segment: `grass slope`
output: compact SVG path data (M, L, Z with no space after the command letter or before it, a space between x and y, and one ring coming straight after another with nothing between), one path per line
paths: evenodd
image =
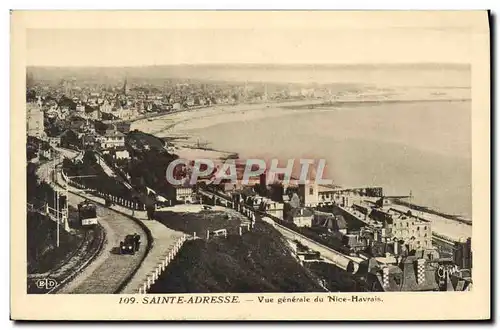
M301 266L291 253L288 243L284 241L280 234L267 224L259 222L253 231L240 236L230 234L227 239L221 238L216 238L209 241L201 240L190 241L185 244L177 256L151 289L150 293L206 293L229 292L324 292L317 279L313 274Z
M27 271L29 274L34 273L43 273L58 267L63 263L70 254L78 248L83 238L83 234L73 235L69 234L60 227L60 247L56 248L56 235L57 231L55 222L50 220L46 217L37 213L28 212L27 219Z

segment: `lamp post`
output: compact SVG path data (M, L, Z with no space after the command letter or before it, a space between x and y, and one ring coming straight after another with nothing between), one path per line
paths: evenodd
M67 198L67 191L59 189L55 189L54 191L55 193L54 198L55 196L54 205L55 208L51 208L55 213L56 221L57 225L56 232L57 230L56 239L56 246L59 247L60 245L60 224L61 220L60 201L60 196L63 196L59 193L64 192L66 197L66 216L61 218L67 218L67 207L68 203Z

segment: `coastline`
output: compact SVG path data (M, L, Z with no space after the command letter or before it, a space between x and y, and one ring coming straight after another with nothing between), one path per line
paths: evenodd
M190 109L186 109L165 113L159 113L143 116L125 121L146 130L155 121L171 121L164 125L154 127L154 132L146 132L152 134L166 132L175 133L174 127L194 120L201 121L195 128L201 128L214 125L214 118L219 123L224 123L235 121L249 120L276 115L283 115L306 111L311 112L338 110L344 107L401 103L438 102L462 102L471 100L471 90L466 88L434 87L427 88L419 87L407 87L391 88L388 93L382 86L377 89L369 89L352 94L342 93L325 97L294 100L283 100L252 103L228 104L205 106Z

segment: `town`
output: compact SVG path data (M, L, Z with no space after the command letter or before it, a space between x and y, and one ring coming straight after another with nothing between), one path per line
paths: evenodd
M344 187L333 184L293 183L284 181L282 176L269 177L266 171L257 178L239 185L224 179L216 184L205 178L193 183L175 185L165 180L165 169L178 158L173 142L131 128L132 122L185 111L202 111L204 107L245 103L260 103L296 100L319 100L331 102L333 96L328 87L280 87L263 84L228 84L172 82L162 85L133 83L126 77L113 86L63 79L56 84L42 83L28 73L26 98L27 116L28 205L28 224L35 221L29 218L56 220L57 244L43 265L36 265L42 247L33 248L33 273L61 266L65 260L71 260L69 251L62 258L57 251L61 240L68 251L82 245L82 232L86 233L83 239L87 248L94 250L92 259L98 254L106 228L98 226L107 209L140 219L140 225L133 225L131 230L143 230L145 234L136 234L143 239L154 240L155 231L164 221L159 214L182 208L209 212L217 210L220 228L199 227L197 232L191 232L188 222L179 225L183 233L173 251L159 253L166 259L160 264L148 264L143 276L131 274L132 278L137 277L138 293L168 293L153 290L168 265L175 266L177 256L188 242L197 239L216 239L229 241L230 236L241 236L260 227L273 232L286 242L296 262L318 276L319 291L343 291L331 284L337 280L313 271L320 264L326 264L348 275L354 284L348 287L353 291L471 291L472 252L469 221L413 204L411 193L398 196L386 195L382 187ZM80 218L95 218L91 236L85 228L75 229L74 221ZM82 214L85 205L69 205L74 197L90 203L91 216ZM150 243L136 247L145 261L152 252ZM227 224L239 215L243 219L236 229ZM76 263L92 262L90 255L81 257ZM55 227L40 225L29 230ZM454 229L457 225L461 228L459 236ZM34 293L40 288L28 285ZM68 277L68 273L62 273L60 280ZM162 246L155 241L155 250Z

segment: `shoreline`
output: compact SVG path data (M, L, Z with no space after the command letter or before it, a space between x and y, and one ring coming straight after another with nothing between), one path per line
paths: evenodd
M341 110L341 108L347 108L361 106L377 106L387 104L421 103L440 102L466 102L471 101L470 95L466 96L462 95L455 97L427 94L423 97L419 98L414 95L405 95L409 97L379 98L384 95L367 95L359 94L357 98L353 99L348 97L338 97L334 99L321 98L297 100L290 100L270 102L254 103L228 104L205 106L195 108L179 110L165 113L157 113L120 121L138 125L151 123L150 119L157 120L171 120L171 123L148 133L152 134L170 131L176 126L195 120L218 117L226 115L245 114L249 112L261 111L266 110L266 117L268 117L270 110L280 110L280 115L301 112L315 112ZM208 126L202 124L202 128ZM227 120L220 122L227 123Z

